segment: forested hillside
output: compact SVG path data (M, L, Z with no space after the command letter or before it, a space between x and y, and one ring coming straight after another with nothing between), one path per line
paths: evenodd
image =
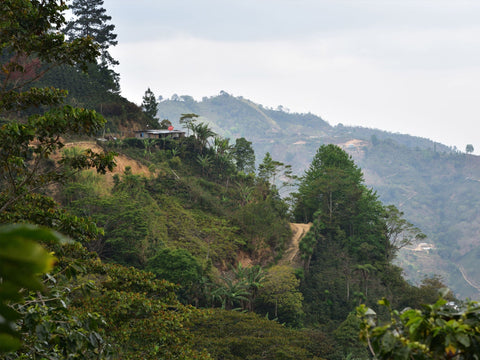
M301 121L283 111L267 110L248 101L221 94L233 104L247 104L252 110L236 108L245 117L260 113L267 123L248 120L249 130L224 136L193 112L182 112L179 118L187 133L185 137L136 138L127 135L134 129L169 125L155 118L156 100L148 90L141 108L118 96L118 75L111 69L115 62L106 49L116 41L100 0L87 1L91 8L86 13L83 0L71 2L77 23L87 27L92 18L105 25L88 36L62 16L67 7L55 1L5 0L0 6L0 67L0 318L0 358L5 359L329 359L369 359L372 348L380 355L421 353L424 358L470 354L478 349L478 307L471 302L464 305L445 289L439 302L424 307L432 312L411 311L418 325L400 318L414 338L398 337L399 332L388 326L375 329L375 321L382 323L405 308L435 302L444 284L437 276L424 278L418 287L408 283L402 276L402 269L393 263L400 251L424 238L424 234L394 206L387 206L365 181L362 169L340 145L317 143L323 134L345 142L349 130L342 128L336 136L328 134L332 127L314 115L300 115ZM310 138L315 154L298 178L292 174L292 167L273 152L257 153L248 135L265 134L264 146L276 145L275 136L286 126L301 139L302 122L321 125ZM356 154L364 160L371 156L366 152L400 145L379 137ZM292 220L308 231L300 236L292 236ZM453 153L444 153L456 160L473 158ZM288 202L281 194L291 193ZM418 154L431 154L423 148Z
M426 276L439 274L460 297L478 298L479 294L480 275L473 264L480 242L478 235L480 228L475 206L480 202L480 161L477 156L466 154L427 139L401 134L389 133L381 130L339 125L331 126L321 118L312 114L291 113L280 105L277 109L269 109L245 99L221 91L220 95L196 101L188 96L174 96L158 103L158 118L175 121L183 113L198 113L202 121L209 123L218 133L231 138L244 134L251 141L256 152L260 157L267 152L280 161L292 165L293 173L299 175L307 168L319 146L330 143L337 144L347 151L364 171L366 184L374 189L384 203L396 205L408 219L423 230L427 236L425 242L432 245L429 251L402 250L399 260L409 279L418 283Z

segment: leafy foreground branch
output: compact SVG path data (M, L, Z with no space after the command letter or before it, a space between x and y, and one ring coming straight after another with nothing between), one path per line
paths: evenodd
M66 95L66 91L50 87L36 87L36 81L52 68L62 65L77 66L85 71L87 64L93 62L99 54L97 45L88 37L67 41L59 29L66 23L63 13L66 9L65 3L51 0L41 1L13 0L3 0L0 7L0 96L0 214L28 195L39 191L54 183L62 182L74 172L86 168L95 168L101 173L114 168L113 153L97 154L90 150L76 156L64 157L56 164L51 157L64 146L63 139L67 136L93 136L102 129L106 121L103 117L94 111L63 105Z
M358 315L362 318L361 331L360 336L368 345L375 358L380 359L392 359L396 360L411 359L419 360L430 359L477 359L480 352L480 305L473 301L468 301L460 306L446 300L442 297L435 303L431 305L423 305L422 310L412 309L407 309L401 312L392 309L389 302L384 299L378 302L389 310L391 318L386 324L378 325L375 312L363 305L357 308Z
M6 210L13 204L28 194L38 191L54 183L59 183L63 182L74 173L86 168L96 168L98 172L104 173L108 170L112 170L115 165L114 160L114 153L96 153L90 150L71 156L63 156L58 164L49 159L53 154L64 146L61 137L69 134L84 135L93 135L103 127L105 120L93 111L66 106L61 109L55 109L41 116L31 116L26 123L11 121L0 127L0 179L2 199L0 203L0 213Z
M0 351L2 359L116 359L210 359L206 352L192 349L189 328L192 318L201 318L201 312L195 308L179 304L175 294L176 286L164 280L157 280L153 274L117 265L104 264L93 254L87 252L78 242L67 242L59 235L51 230L26 225L0 227L0 319L6 319L0 323ZM38 274L45 274L42 281ZM56 258L49 251L55 252Z
M12 351L17 349L21 346L20 336L15 323L22 315L8 304L19 303L23 301L22 292L29 291L40 291L43 287L37 275L49 272L53 267L55 260L37 241L58 241L62 238L56 233L50 230L24 225L0 226L0 348L0 352Z

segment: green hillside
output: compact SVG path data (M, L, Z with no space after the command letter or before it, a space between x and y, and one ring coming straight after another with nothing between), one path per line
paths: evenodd
M403 250L399 260L404 268L408 278L417 283L425 276L439 274L460 297L479 298L478 290L467 283L459 270L461 265L469 282L480 282L480 278L475 267L468 260L480 244L480 225L476 211L480 198L480 159L476 156L463 154L446 146L424 138L359 127L331 126L321 118L312 114L287 113L281 109L268 109L251 101L222 92L220 95L196 101L188 96L178 96L159 102L158 117L173 120L178 119L181 113L197 113L219 133L224 136L234 138L239 135L246 135L252 142L259 159L268 151L277 159L291 165L295 174L301 175L309 164L319 145L331 143L340 145L350 153L365 173L366 184L374 188L384 203L393 204L400 208L409 220L421 228L428 236L426 242L435 245L428 253Z
M63 1L4 0L0 6L0 233L0 358L5 359L215 359L246 360L371 359L372 343L382 358L407 358L419 353L420 358L450 358L478 353L478 305L457 300L437 276L423 278L417 287L402 278L402 269L394 263L400 251L407 251L425 236L393 206L387 206L364 179L380 184L387 179L396 179L398 187L386 187L384 196L404 198L420 209L425 221L434 222L439 210L446 219L461 211L463 223L444 221L434 245L423 245L418 255L432 266L440 262L430 254L464 264L456 268L468 286L475 287L466 268L473 263L477 248L466 225L476 222L471 214L477 202L471 193L477 183L476 158L457 153L424 140L406 157L410 137L358 130L371 140L351 136L354 128L332 127L318 117L275 111L225 93L198 103L187 96L164 101L188 129L186 136L132 137L133 130L160 126L148 106L139 107L118 95L118 75L109 67L116 63L106 50L117 43L101 0L71 1L76 20L66 24ZM378 167L364 175L359 161L396 165L398 169ZM408 252L401 257L414 274L418 263ZM294 177L287 158L300 160L295 166L296 171L307 169L300 178ZM418 174L432 167L437 170L422 183ZM451 250L450 233L459 234L456 252ZM420 197L438 199L438 209L421 201ZM405 331L381 325L390 321L410 329ZM205 121L218 115L220 120L210 125ZM463 192L457 190L458 179L464 182ZM407 307L419 308L429 302L421 310L401 311ZM297 180L298 188L292 192L292 180ZM91 31L90 21L101 25ZM397 160L384 156L395 152ZM443 190L444 198L433 196ZM200 119L192 112L202 112Z

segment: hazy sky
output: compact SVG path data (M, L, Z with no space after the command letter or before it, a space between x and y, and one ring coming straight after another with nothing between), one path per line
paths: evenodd
M139 104L146 89L150 87L157 96L190 95L199 100L204 96L213 96L223 90L235 96L241 96L270 107L281 105L295 112L310 112L319 115L331 124L356 125L426 137L463 150L468 143L474 144L476 154L480 151L480 2L456 0L324 0L105 0L104 5L116 26L119 44L110 51L120 63L116 70L121 73L122 95Z

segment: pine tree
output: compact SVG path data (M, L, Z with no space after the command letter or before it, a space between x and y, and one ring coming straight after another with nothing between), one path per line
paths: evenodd
M103 7L104 0L73 0L70 7L76 18L68 22L64 32L67 35L72 39L74 39L91 36L100 47L101 57L101 61L111 65L117 65L119 62L112 58L107 49L111 46L117 45L117 35L113 33L115 25L106 23L111 20L111 16L106 15L106 11Z
M80 38L91 37L99 47L100 54L99 63L90 65L88 71L90 75L98 80L107 89L116 92L120 92L119 81L119 74L109 68L120 63L112 57L108 51L108 47L117 45L117 35L113 33L115 25L106 23L111 20L111 16L106 14L106 10L103 6L104 0L72 0L70 8L75 16L75 18L69 21L63 31L71 40Z
M310 166L306 171L299 184L297 199L294 211L294 215L297 221L311 222L315 219L314 214L321 209L323 214L327 214L330 219L340 219L336 215L341 214L345 214L345 211L351 212L352 208L351 205L354 199L359 197L363 189L360 185L363 181L363 175L361 171L355 164L351 156L339 147L332 144L321 146L314 157Z
M142 109L144 113L150 117L150 118L155 119L158 121L158 118L156 118L157 112L158 103L154 94L149 87L145 92L144 97L143 95Z

